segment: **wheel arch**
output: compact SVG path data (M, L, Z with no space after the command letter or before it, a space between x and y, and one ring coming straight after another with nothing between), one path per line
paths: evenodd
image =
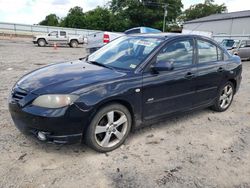
M89 118L88 124L86 128L84 128L83 132L83 136L85 135L87 128L98 111L102 108L109 105L114 104L118 104L122 105L127 108L130 113L132 121L131 127L132 129L130 130L133 130L135 126L135 120L134 111L132 105L127 101L123 99L110 99L106 100L96 105L96 106L92 111Z
M47 43L45 44L48 44L47 40L43 37L41 37L37 39L37 42L42 39Z
M132 121L132 125L131 125L133 128L134 124L134 120L135 122L134 115L134 111L132 106L127 100L121 99L111 99L107 100L103 102L98 105L95 113L102 108L106 106L112 104L116 104L114 103L122 105L126 107L130 113Z
M73 42L71 41L76 41L78 44L79 42L77 39L73 38L71 39L70 39L69 43Z

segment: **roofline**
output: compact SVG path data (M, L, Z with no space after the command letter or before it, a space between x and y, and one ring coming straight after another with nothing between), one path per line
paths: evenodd
M184 22L183 24L199 23L204 22L216 21L225 20L230 20L240 18L245 18L250 17L250 15L244 15L240 16L236 16L238 17L234 16L226 18L213 18L206 20L198 20L202 18L200 18ZM228 14L235 13L237 12L233 12L229 13L220 13L223 14ZM203 18L209 17L212 16L211 14L210 16L202 17ZM245 12L243 11L236 11L239 12ZM212 14L215 15L221 15L219 14Z

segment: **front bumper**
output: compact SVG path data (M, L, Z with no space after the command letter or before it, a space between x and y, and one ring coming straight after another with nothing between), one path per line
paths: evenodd
M44 141L58 143L73 143L80 142L82 137L83 132L87 122L88 115L77 108L74 104L69 107L58 109L47 109L30 105L22 107L17 103L9 101L9 110L12 118L15 125L21 132L25 134L32 135L38 138L38 132L41 132L45 134L47 140L42 140Z

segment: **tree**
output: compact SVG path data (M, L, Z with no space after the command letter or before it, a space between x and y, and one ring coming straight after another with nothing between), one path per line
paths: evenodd
M106 7L98 7L94 9L84 13L82 8L77 6L70 9L66 17L60 20L54 13L52 17L57 19L56 25L65 27L80 28L84 28L98 30L120 31L124 31L132 27L145 26L162 29L164 12L165 5L168 13L166 17L166 22L169 26L176 25L176 19L181 13L181 9L183 6L181 0L111 0ZM46 20L51 20L51 15L47 15L45 20L41 22L44 25L49 25L50 22ZM166 28L170 31L170 26Z
M85 14L83 13L83 9L81 7L77 6L72 8L71 8L68 13L66 17L62 19L61 24L60 22L60 26L66 27L79 28L84 28L86 27L85 18Z
M205 0L205 2L203 3L196 4L191 6L187 9L184 11L183 18L181 18L185 21L196 19L207 16L214 14L222 13L226 11L227 9L227 8L224 3L220 5L216 4L214 4L214 0Z
M54 14L50 14L46 16L45 18L46 19L42 21L38 24L42 25L53 26L58 26L59 22L59 17L58 17Z
M164 7L166 4L167 8L167 12L168 12L166 19L167 22L175 22L177 17L181 14L181 9L183 6L181 0L150 0L152 1L146 0L143 1L139 0L112 0L110 3L110 8L113 14L116 15L121 16L125 22L129 23L128 28L140 26L147 26L162 29L163 20L164 12Z
M112 16L110 11L106 8L100 7L99 6L93 10L89 11L86 13L85 14L85 18L86 24L88 27L88 29L103 30L110 30L110 22L111 16Z

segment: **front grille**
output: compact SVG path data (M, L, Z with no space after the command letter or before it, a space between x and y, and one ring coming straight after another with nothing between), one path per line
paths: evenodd
M24 90L20 88L16 87L14 89L13 87L12 94L12 99L17 102L18 102L22 99L28 94L27 91Z

